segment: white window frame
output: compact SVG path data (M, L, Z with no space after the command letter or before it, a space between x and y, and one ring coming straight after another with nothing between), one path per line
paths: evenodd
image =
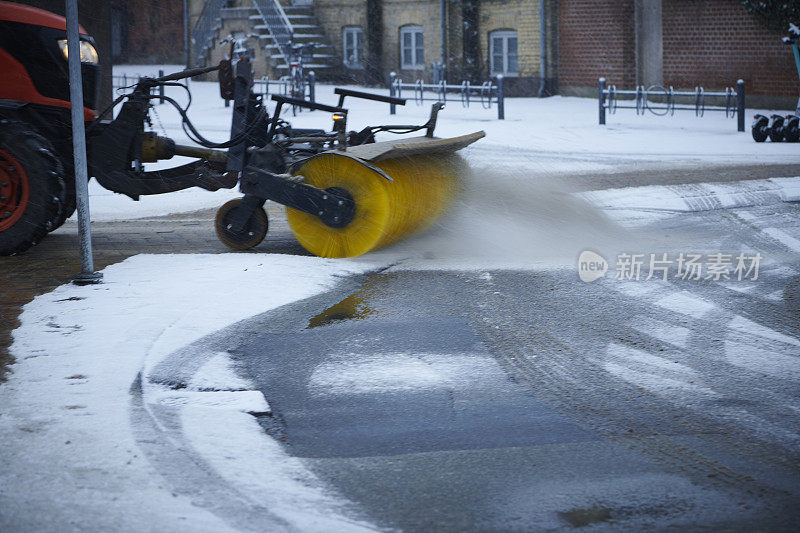
M424 38L423 27L419 25L408 25L400 28L400 45L401 69L406 70L424 70L425 66L424 59ZM411 45L410 49L405 46L405 35L411 35ZM406 50L410 50L411 57L407 57Z
M517 30L496 30L489 33L489 53L490 71L491 75L496 75L501 74L508 77L515 77L519 76L519 42ZM509 62L508 43L511 38L516 39L517 49L516 55L517 59L517 70L513 71L509 71ZM495 39L502 39L502 49L499 54L495 54ZM500 69L495 64L495 55L502 55L502 65Z
M350 68L364 68L364 34L363 29L359 26L347 26L342 29L343 61L344 65ZM355 40L354 41L355 53L356 57L354 62L349 61L350 54L348 52L348 35L353 35ZM359 48L359 39L361 44L360 51Z

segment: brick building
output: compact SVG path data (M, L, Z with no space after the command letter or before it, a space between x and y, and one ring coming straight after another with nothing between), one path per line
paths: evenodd
M384 85L393 71L406 81L424 80L428 82L440 79L444 71L449 82L459 82L465 78L478 83L498 74L505 75L508 94L535 94L541 82L540 69L541 58L540 1L529 0L279 0L290 23L296 43L315 42L317 46L312 67L319 79ZM195 53L199 63L209 64L218 61L224 52L213 42L224 35L257 33L261 41L254 45L256 76L278 77L287 73L286 63L253 2L248 0L230 0L219 10L216 22L204 26L217 28L212 36L195 36L195 46L205 47L200 54ZM212 5L200 0L189 0L190 24L194 27L203 27L203 4ZM554 27L556 8L551 7L547 25ZM554 73L555 56L552 51L545 61ZM545 36L552 39L556 33L550 30ZM544 0L545 4L555 6L555 0Z
M383 0L314 0L314 9L329 41L342 58L348 78L384 83L391 71L407 82L422 79L429 82L439 80L442 64L449 82L465 80L481 81L498 74L505 76L510 94L529 94L537 92L540 82L541 45L540 20L540 2L528 0ZM546 4L556 4L549 0L544 0Z
M439 77L442 62L450 84L466 79L477 82L503 73L509 95L535 95L543 85L546 94L595 96L598 77L604 77L621 88L660 85L690 90L699 84L713 91L735 85L737 79L745 79L750 106L793 107L799 84L791 52L780 41L781 36L764 28L735 0L279 0L292 25L296 41L318 43L312 67L319 79L385 84L391 71L407 82L422 79L429 83ZM217 62L222 53L213 40L231 33L259 32L260 42L254 43L256 74L277 77L287 73L286 58L281 56L251 0L229 0L213 25L217 33L205 39L207 52L203 61ZM146 29L137 38L150 41L130 48L137 57L182 50L180 42L159 53L159 48L181 32L177 29L146 30L152 24L153 14L140 10L135 25ZM207 3L202 0L188 0L192 28ZM157 3L167 13L181 1L149 2L150 13ZM181 17L166 14L167 24L177 24Z
M114 63L162 63L183 64L185 60L183 12L183 0L110 0L111 53Z
M798 77L790 49L780 42L781 35L763 28L743 7L733 0L618 0L611 2L600 2L593 0L561 0L558 6L558 84L560 93L571 95L595 95L598 77L605 77L620 88L631 88L637 85L659 85L685 89L701 85L709 89L719 89L735 85L738 78L745 81L749 106L794 108L798 94Z

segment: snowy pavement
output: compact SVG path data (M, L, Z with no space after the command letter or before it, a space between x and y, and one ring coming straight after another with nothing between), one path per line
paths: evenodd
M800 216L800 178L752 180L722 184L702 183L702 168L733 163L800 163L798 145L755 143L720 114L664 118L617 114L605 129L596 125L596 101L570 98L508 100L506 122L494 121L494 111L451 104L440 116L440 137L485 128L488 137L465 154L477 171L457 207L427 234L357 259L333 260L262 253L207 255L139 255L106 269L103 286L64 286L26 305L10 351L17 361L0 390L0 530L226 531L261 530L342 531L393 528L420 530L457 525L454 517L470 505L464 528L563 528L578 525L648 527L784 523L799 500L797 383L800 378ZM378 422L388 423L403 410L371 413L369 409L422 401L444 426L460 405L497 410L499 393L510 406L538 414L556 429L550 440L499 420L477 432L467 451L458 445L470 432L444 433L436 446L423 450L432 431L420 409L403 423L428 427L404 450L402 435L383 444L401 448L390 453L363 435ZM676 259L681 253L762 255L759 279L676 280L677 262L669 263L671 280L645 279L651 254ZM189 192L136 202L93 189L92 208L101 220L157 215L220 206L232 193ZM570 175L666 166L698 169L697 184L635 187L574 193L567 183ZM192 83L197 101L190 112L201 130L225 138L229 113L214 97L214 84ZM378 103L353 104L351 127L388 121L424 122L427 110L410 104L394 118ZM589 284L577 280L577 257L584 249L598 253L608 264L605 277ZM642 278L618 279L622 253L643 255ZM391 337L380 319L418 319L416 326ZM159 106L159 120L170 135L180 136L176 118ZM324 116L316 111L292 120L297 127L315 127ZM292 433L309 420L328 426L322 435ZM430 509L414 494L432 494ZM465 460L470 450L487 461ZM480 444L494 434L500 444ZM321 85L319 100L332 100ZM347 299L366 287L366 296Z
M250 255L182 256L137 256L105 270L104 285L84 287L66 285L26 306L11 352L17 361L10 380L0 387L3 468L0 495L0 524L3 530L168 530L187 531L228 529L218 517L198 509L179 487L168 487L145 457L129 423L135 406L132 385L164 356L228 324L334 287L337 277L360 272L365 268L333 261L302 257ZM171 395L155 388L148 391L154 405L186 402L188 415L204 409L220 410L229 424L238 424L240 440L227 439L224 450L233 456L243 452L247 435L258 427L250 415L236 421L236 413L267 410L263 397L234 393L215 397L210 402L190 392L204 390L207 384L200 380L195 386ZM235 390L241 388L241 381L230 378L223 361L210 378ZM281 460L280 450L272 446L272 456L262 456L261 461ZM156 520L141 523L143 510ZM302 517L298 524L315 523L313 517ZM265 454L270 448L268 442L260 446ZM294 478L286 475L283 489ZM303 283L296 283L300 271Z

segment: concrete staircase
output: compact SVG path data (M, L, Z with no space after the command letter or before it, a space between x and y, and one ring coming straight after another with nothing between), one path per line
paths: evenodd
M334 80L342 72L342 62L328 41L314 14L312 5L282 5L278 8L277 4L272 2L241 1L234 7L224 7L225 0L209 0L205 5L203 13L194 28L193 35L195 64L199 66L215 63L221 59L221 49L218 45L220 38L230 33L240 32L257 34L259 38L255 61L266 60L269 64L267 71L273 79L288 75L290 70L286 44L291 40L295 44L315 43L313 61L304 64L304 72L314 71L318 81ZM270 22L275 30L281 32L276 36L271 32L265 16L271 17ZM264 66L256 66L257 75L264 75ZM256 7L257 2L262 9Z
M341 65L341 61L328 41L313 12L313 6L284 6L283 8L293 28L293 42L297 44L316 43L312 62L303 65L305 71L314 70L318 80L329 80L336 77ZM255 9L248 17L251 22L254 33L258 33L272 62L274 72L279 76L288 75L290 68L281 52L277 43L270 33L268 28L256 10Z

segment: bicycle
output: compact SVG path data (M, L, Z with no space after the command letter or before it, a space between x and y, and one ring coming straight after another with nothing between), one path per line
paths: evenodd
M290 52L289 63L290 70L287 81L289 85L289 97L297 99L306 100L306 78L303 67L304 63L310 63L314 55L315 43L297 44L289 42L289 49ZM294 117L301 110L301 106L292 105L292 113Z
M218 45L222 45L226 43L231 43L230 58L231 61L235 61L244 57L248 57L248 59L253 60L254 58L250 51L246 46L247 41L252 38L258 38L259 34L248 34L238 37L233 34L230 34L220 41Z

